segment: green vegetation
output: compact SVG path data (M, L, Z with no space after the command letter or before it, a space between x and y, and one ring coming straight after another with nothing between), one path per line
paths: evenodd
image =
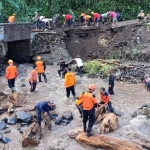
M85 62L84 64L83 71L86 72L87 75L94 74L99 74L101 78L103 78L108 77L109 73L109 71L111 68L116 69L116 66L100 62L101 61L95 60L91 60L93 61Z
M34 11L38 11L40 15L46 15L47 17L51 17L56 13L61 13L59 14L68 13L70 8L74 11L77 19L81 12L85 12L89 14L92 10L93 11L100 13L104 13L110 10L114 10L122 15L122 18L126 20L128 19L132 19L136 18L141 9L143 9L145 13L149 13L150 9L150 0L1 0L2 2L3 7L2 11L4 18L8 18L11 14L15 13L18 21L31 21L31 19L34 15Z

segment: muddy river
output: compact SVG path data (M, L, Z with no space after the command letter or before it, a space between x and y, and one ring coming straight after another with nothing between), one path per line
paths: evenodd
M60 66L47 66L46 74L48 79L48 83L38 83L37 88L37 93L29 93L29 87L28 78L32 65L28 64L24 64L18 66L19 75L16 81L16 88L18 92L26 95L26 100L25 107L35 106L38 102L48 100L53 100L57 107L56 112L59 116L66 110L72 111L74 118L71 123L66 126L56 126L52 121L52 130L48 132L47 128L44 128L44 124L42 124L42 128L43 132L42 138L38 147L32 148L27 148L30 150L95 150L96 148L89 147L85 145L78 143L74 140L69 138L67 135L68 131L75 129L82 129L82 120L74 103L75 102L72 96L70 100L71 101L67 101L65 89L63 85L64 79L60 78L57 74L57 70ZM144 87L144 84L131 84L120 82L116 82L114 92L115 90L115 95L111 97L112 104L116 111L122 115L119 118L119 129L109 134L111 136L130 141L128 134L134 132L142 133L143 136L150 138L150 127L149 125L150 121L145 118L145 116L139 116L136 118L132 118L131 114L144 104L146 103L150 103L150 92L147 92ZM98 78L94 79L88 78L85 76L81 78L77 75L77 80L78 84L76 86L76 93L77 95L86 90L87 90L88 84L93 83L96 85L96 89L94 93L97 95L100 87L108 88L108 83ZM13 150L21 150L23 149L21 145L22 136L17 129L17 125L13 126L8 125L11 129L11 133L4 135L8 137L13 141L6 145L0 144L0 149ZM7 82L4 77L0 77L0 89L6 93L10 93L11 91L7 86ZM100 134L100 124L93 126L94 132ZM10 116L6 113L0 116L1 120L5 115L6 117ZM20 87L24 84L27 86ZM14 116L14 114L11 115Z

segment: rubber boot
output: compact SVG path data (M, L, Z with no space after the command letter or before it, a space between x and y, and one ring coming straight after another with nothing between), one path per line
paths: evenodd
M15 87L10 88L12 89L12 93L15 93L16 91Z
M94 135L94 131L90 130L92 131L87 132L87 136L89 137Z
M87 132L86 128L87 128L85 124L84 123L83 131L86 132Z

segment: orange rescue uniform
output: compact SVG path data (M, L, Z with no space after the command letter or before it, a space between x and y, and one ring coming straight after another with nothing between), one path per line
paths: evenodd
M83 110L91 110L97 103L97 101L94 94L88 92L84 92L80 95L79 96L78 98L83 100Z
M6 77L5 75L6 79L13 79L17 77L18 75L16 66L12 65L13 66L8 66L6 69Z
M11 16L8 18L8 22L13 23L15 22L15 16L13 16L15 15Z
M83 16L83 17L87 15L85 13L81 13L80 17L81 16Z
M30 73L29 82L33 83L31 82L37 82L37 72L34 68L33 71L32 69Z
M44 73L44 70L43 61L38 61L35 63L37 67L37 73Z
M108 104L108 103L110 100L110 94L106 92L103 94L102 95L99 91L98 96L101 100L103 102L106 104Z
M74 73L70 72L68 72L67 74L66 72L64 85L66 88L72 86L76 84L76 79Z
M84 15L84 18L86 21L90 18L92 17L90 15L86 15L85 17Z

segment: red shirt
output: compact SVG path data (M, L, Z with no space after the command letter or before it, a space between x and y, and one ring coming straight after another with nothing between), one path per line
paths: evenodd
M66 21L70 20L72 17L71 15L67 14L66 14L64 18L65 18Z
M96 13L94 13L93 17L94 15L94 21L99 18L100 18L100 14Z

